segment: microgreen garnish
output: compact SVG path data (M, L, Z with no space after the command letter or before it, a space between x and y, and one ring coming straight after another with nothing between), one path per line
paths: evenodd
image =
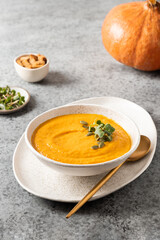
M87 136L95 135L95 138L98 144L91 147L91 148L95 150L99 148L101 148L105 146L105 143L103 142L111 142L112 140L112 135L115 130L116 129L109 124L105 124L100 121L102 120L98 120L92 124L89 126L88 127L88 123L84 121L80 121L80 123L84 125L82 126L88 130Z
M97 120L96 123L96 124L100 125L101 124L101 120Z
M95 128L90 126L89 127L89 132L95 132Z
M22 105L23 105L25 101L25 97L20 95L19 91L18 93L13 89L12 91L9 86L4 87L6 88L1 88L0 86L0 110L9 110L17 108Z

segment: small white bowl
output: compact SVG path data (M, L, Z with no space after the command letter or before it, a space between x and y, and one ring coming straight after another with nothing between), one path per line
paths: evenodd
M9 110L0 110L0 114L8 114L19 111L21 109L27 105L30 100L30 95L28 91L23 88L19 87L15 87L17 86L13 87L13 86L9 88L12 90L16 90L15 91L20 93L22 97L23 96L25 97L25 101L23 105L22 105L17 108Z
M37 55L34 53L27 53L16 57L14 60L14 65L16 70L18 74L24 81L30 82L34 83L32 82L37 82L42 80L42 79L46 77L49 71L49 62L48 58L46 58L47 60L46 64L43 66L39 68L34 69L30 69L23 67L17 63L17 59L21 58L20 57L32 54L33 55Z
M100 174L108 171L114 168L124 161L135 151L139 144L140 138L139 130L135 124L131 119L120 113L99 105L73 105L71 106L66 106L55 108L43 113L32 120L27 127L25 134L25 140L29 148L36 157L45 164L57 171L67 175L80 176L88 176ZM34 149L31 143L31 138L34 131L40 124L52 118L63 115L72 114L77 114L80 113L84 113L101 114L107 117L112 119L126 130L126 132L130 135L132 143L131 149L121 157L106 162L94 164L85 164L81 165L77 164L70 164L58 162L50 159L42 155Z

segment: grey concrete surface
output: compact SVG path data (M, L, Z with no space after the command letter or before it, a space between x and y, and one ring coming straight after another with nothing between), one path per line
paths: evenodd
M48 240L52 239L59 240L63 239L70 240L93 240L156 240L160 239L160 149L158 145L153 162L146 172L133 182L122 189L102 199L88 203L74 216L68 220L64 219L66 214L73 206L73 204L55 202L42 199L30 194L19 186L14 177L12 169L12 156L18 140L24 131L29 121L38 114L53 107L59 106L79 99L97 96L115 96L125 98L135 102L143 107L150 113L154 120L160 135L160 71L148 73L135 70L116 62L104 49L101 39L101 27L104 17L112 7L127 0L106 1L102 0L72 0L68 1L62 0L52 0L42 1L30 0L26 1L20 0L8 0L0 2L0 86L11 85L24 87L31 93L31 100L27 107L18 113L6 116L0 116L0 239L7 240ZM27 52L35 52L45 54L50 60L50 73L42 82L35 84L23 82L17 75L14 69L13 60L15 56Z

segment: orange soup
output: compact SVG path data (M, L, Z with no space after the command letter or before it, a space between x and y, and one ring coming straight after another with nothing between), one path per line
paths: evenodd
M93 164L105 162L114 159L123 155L130 150L131 146L131 138L123 128L114 121L102 115L94 114L72 114L70 115L65 115L51 119L45 122L38 127L34 132L32 136L32 144L35 149L40 153L45 156L56 161L64 163L75 164ZM109 124L115 128L112 137L112 141L106 142L104 147L93 150L91 147L97 143L94 135L86 136L88 131L84 128L80 122L82 120L88 122L86 123L91 124L97 120L101 120L105 124Z

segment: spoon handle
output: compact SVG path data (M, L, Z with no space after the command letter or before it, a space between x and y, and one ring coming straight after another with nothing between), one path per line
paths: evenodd
M112 177L125 162L125 161L123 162L115 168L112 170L99 181L85 196L82 200L79 201L76 205L66 216L66 218L69 218L70 217L85 204L99 189Z

